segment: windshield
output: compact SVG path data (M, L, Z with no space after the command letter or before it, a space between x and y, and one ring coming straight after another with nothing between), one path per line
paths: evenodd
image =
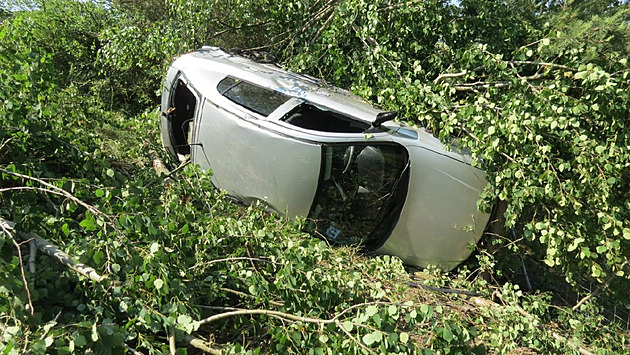
M408 152L400 145L379 143L370 145L362 144L324 145L322 149L322 169L318 189L309 217L308 230L334 243L344 245L353 244L360 244L376 249L386 240L398 219L406 197L409 174Z

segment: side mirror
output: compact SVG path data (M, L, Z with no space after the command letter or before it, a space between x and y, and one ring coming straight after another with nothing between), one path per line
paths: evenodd
M397 115L397 111L391 111L387 112L382 112L378 114L377 114L376 118L372 123L372 127L379 127L381 124L394 119Z

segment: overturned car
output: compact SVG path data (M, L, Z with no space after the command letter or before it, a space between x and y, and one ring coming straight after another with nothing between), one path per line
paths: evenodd
M313 78L284 71L275 65L261 63L211 47L204 47L198 51L183 55L173 62L165 78L161 106L161 133L164 147L181 160L189 158L203 169L212 170L214 185L245 203L261 201L271 209L289 217L306 216L308 231L335 244L359 244L376 253L396 255L406 263L423 267L432 264L448 271L466 259L483 232L490 216L477 210L476 202L485 182L485 173L471 166L469 156L448 150L438 139L421 129L414 129L392 121L396 112L382 112L349 92L325 84Z

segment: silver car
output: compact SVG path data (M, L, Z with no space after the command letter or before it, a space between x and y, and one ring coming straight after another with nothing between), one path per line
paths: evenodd
M213 170L212 180L216 187L245 203L260 201L272 210L289 217L307 216L307 231L337 244L361 244L371 251L398 256L406 263L423 267L432 264L449 271L466 259L483 232L490 216L478 211L476 202L485 184L485 173L471 166L469 156L449 150L438 140L422 129L414 129L392 121L396 112L383 112L347 91L331 86L313 78L285 71L274 65L259 63L243 57L229 54L215 47L204 47L198 51L183 55L172 63L165 78L161 106L161 133L164 147L181 160L188 158L205 170Z

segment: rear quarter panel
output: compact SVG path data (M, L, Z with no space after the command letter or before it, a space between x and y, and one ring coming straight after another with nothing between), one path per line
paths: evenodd
M399 220L390 237L377 252L385 254L399 255L406 263L425 267L430 264L436 265L445 270L450 270L466 259L472 253L472 247L481 237L489 218L488 214L478 211L476 203L485 185L485 174L481 171L448 155L444 155L423 147L408 147L411 161L411 174L408 195Z

